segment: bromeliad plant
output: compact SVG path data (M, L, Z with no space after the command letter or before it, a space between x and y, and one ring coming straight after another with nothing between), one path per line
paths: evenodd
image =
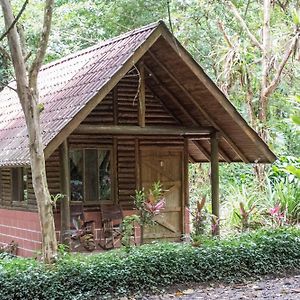
M240 228L242 232L248 230L253 227L253 224L251 222L251 215L253 212L255 208L255 205L252 205L248 210L245 206L243 202L240 202L240 210L239 212L235 211L236 216L240 219L241 224L239 228Z
M191 212L192 219L193 233L194 236L203 235L205 232L206 225L208 217L208 213L205 209L206 196L205 198L205 196L201 198L203 199L197 201L195 209L192 211Z
M278 226L283 226L286 220L285 212L281 211L281 207L280 204L278 204L271 208L269 212L271 216L273 223Z
M141 244L143 244L144 238L144 230L145 226L152 226L156 224L156 223L154 218L165 208L166 202L163 192L164 192L162 185L159 181L154 183L148 191L149 192L145 192L144 188L140 190L137 190L134 198L134 202L135 206L139 213L139 223L141 227Z

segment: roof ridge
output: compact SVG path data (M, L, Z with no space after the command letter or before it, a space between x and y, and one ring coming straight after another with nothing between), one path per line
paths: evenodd
M160 24L165 23L161 20L157 21L132 30L128 31L117 36L100 42L96 44L83 49L79 50L64 57L51 62L46 64L41 67L41 71L45 70L57 65L74 58L87 53L95 50L104 46L106 46L116 41L124 39L130 36L159 26Z

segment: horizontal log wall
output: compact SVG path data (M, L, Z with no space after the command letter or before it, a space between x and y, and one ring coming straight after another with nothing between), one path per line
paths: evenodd
M60 193L61 193L60 186L60 163L59 152L57 149L46 161L46 167L48 186L50 194L54 196Z
M0 172L1 180L1 188L2 190L0 194L1 198L1 205L6 206L11 206L12 201L11 196L11 169L1 169L1 174Z
M138 125L138 103L139 77L135 70L132 70L117 84L115 92L111 91L81 124L92 124L121 125ZM145 99L146 107L146 113L145 117L146 121L146 125L176 125L180 124L164 105L160 99L154 95L150 89L146 86L146 101Z
M117 142L117 155L118 159L117 163L118 183L118 200L121 205L126 208L130 209L133 205L133 196L134 196L137 184L136 181L136 175L135 152L135 141L133 138L125 139L121 139L119 138Z

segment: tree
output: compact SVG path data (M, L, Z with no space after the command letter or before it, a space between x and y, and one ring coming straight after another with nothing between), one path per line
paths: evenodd
M300 20L296 12L294 12L295 16L294 21L294 29L290 31L289 35L280 38L276 40L272 36L271 17L273 10L271 3L271 0L264 0L261 8L263 18L261 23L262 33L261 40L254 35L247 26L246 22L239 12L235 5L230 1L225 1L227 7L247 35L251 43L254 48L253 51L257 51L260 58L258 62L261 69L260 82L258 101L257 105L258 109L255 111L253 103L253 98L254 98L252 86L254 81L250 72L245 68L243 73L247 87L247 94L246 96L249 114L252 125L256 126L264 140L268 140L268 133L266 128L266 124L268 120L269 101L271 96L279 85L285 69L289 60L298 50L298 44L300 40ZM221 23L220 28L231 52L238 46L231 42ZM274 44L279 44L284 48L277 52L273 50L277 46ZM288 9L286 5L284 9Z
M56 258L57 252L57 244L53 214L52 203L47 183L43 146L40 123L40 112L38 86L37 79L47 48L51 25L54 0L45 0L43 26L38 47L34 58L30 66L27 65L24 48L21 43L21 39L16 26L17 20L14 16L11 4L9 0L1 0L1 4L6 28L5 36L7 36L10 54L17 86L17 93L24 113L28 134L33 186L35 193L38 209L42 234L42 248L43 258L46 263L50 263ZM26 0L23 5L21 12L26 7L28 0Z

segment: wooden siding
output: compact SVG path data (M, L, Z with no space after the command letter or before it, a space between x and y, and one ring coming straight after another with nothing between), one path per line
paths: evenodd
M133 197L135 193L137 183L136 182L136 175L135 152L135 140L131 138L132 139L118 139L117 145L118 145L117 157L118 157L117 165L118 181L118 197L119 203L123 206L127 208L132 208L133 204Z
M109 125L138 125L138 99L139 79L135 70L132 70L118 83L115 89L115 95L112 90L88 116L81 124L92 125L102 124ZM155 95L152 92L148 86L146 86L146 125L179 125L180 123L168 110L159 98Z
M55 195L61 193L60 188L60 169L59 152L57 149L46 161L46 168L48 184L49 191L51 195Z
M12 201L11 196L11 170L9 169L1 169L1 185L2 189L1 198L1 204L4 206L10 206Z
M84 121L83 123L86 124L113 124L114 119L113 112L113 92L110 92L102 101L88 116Z

